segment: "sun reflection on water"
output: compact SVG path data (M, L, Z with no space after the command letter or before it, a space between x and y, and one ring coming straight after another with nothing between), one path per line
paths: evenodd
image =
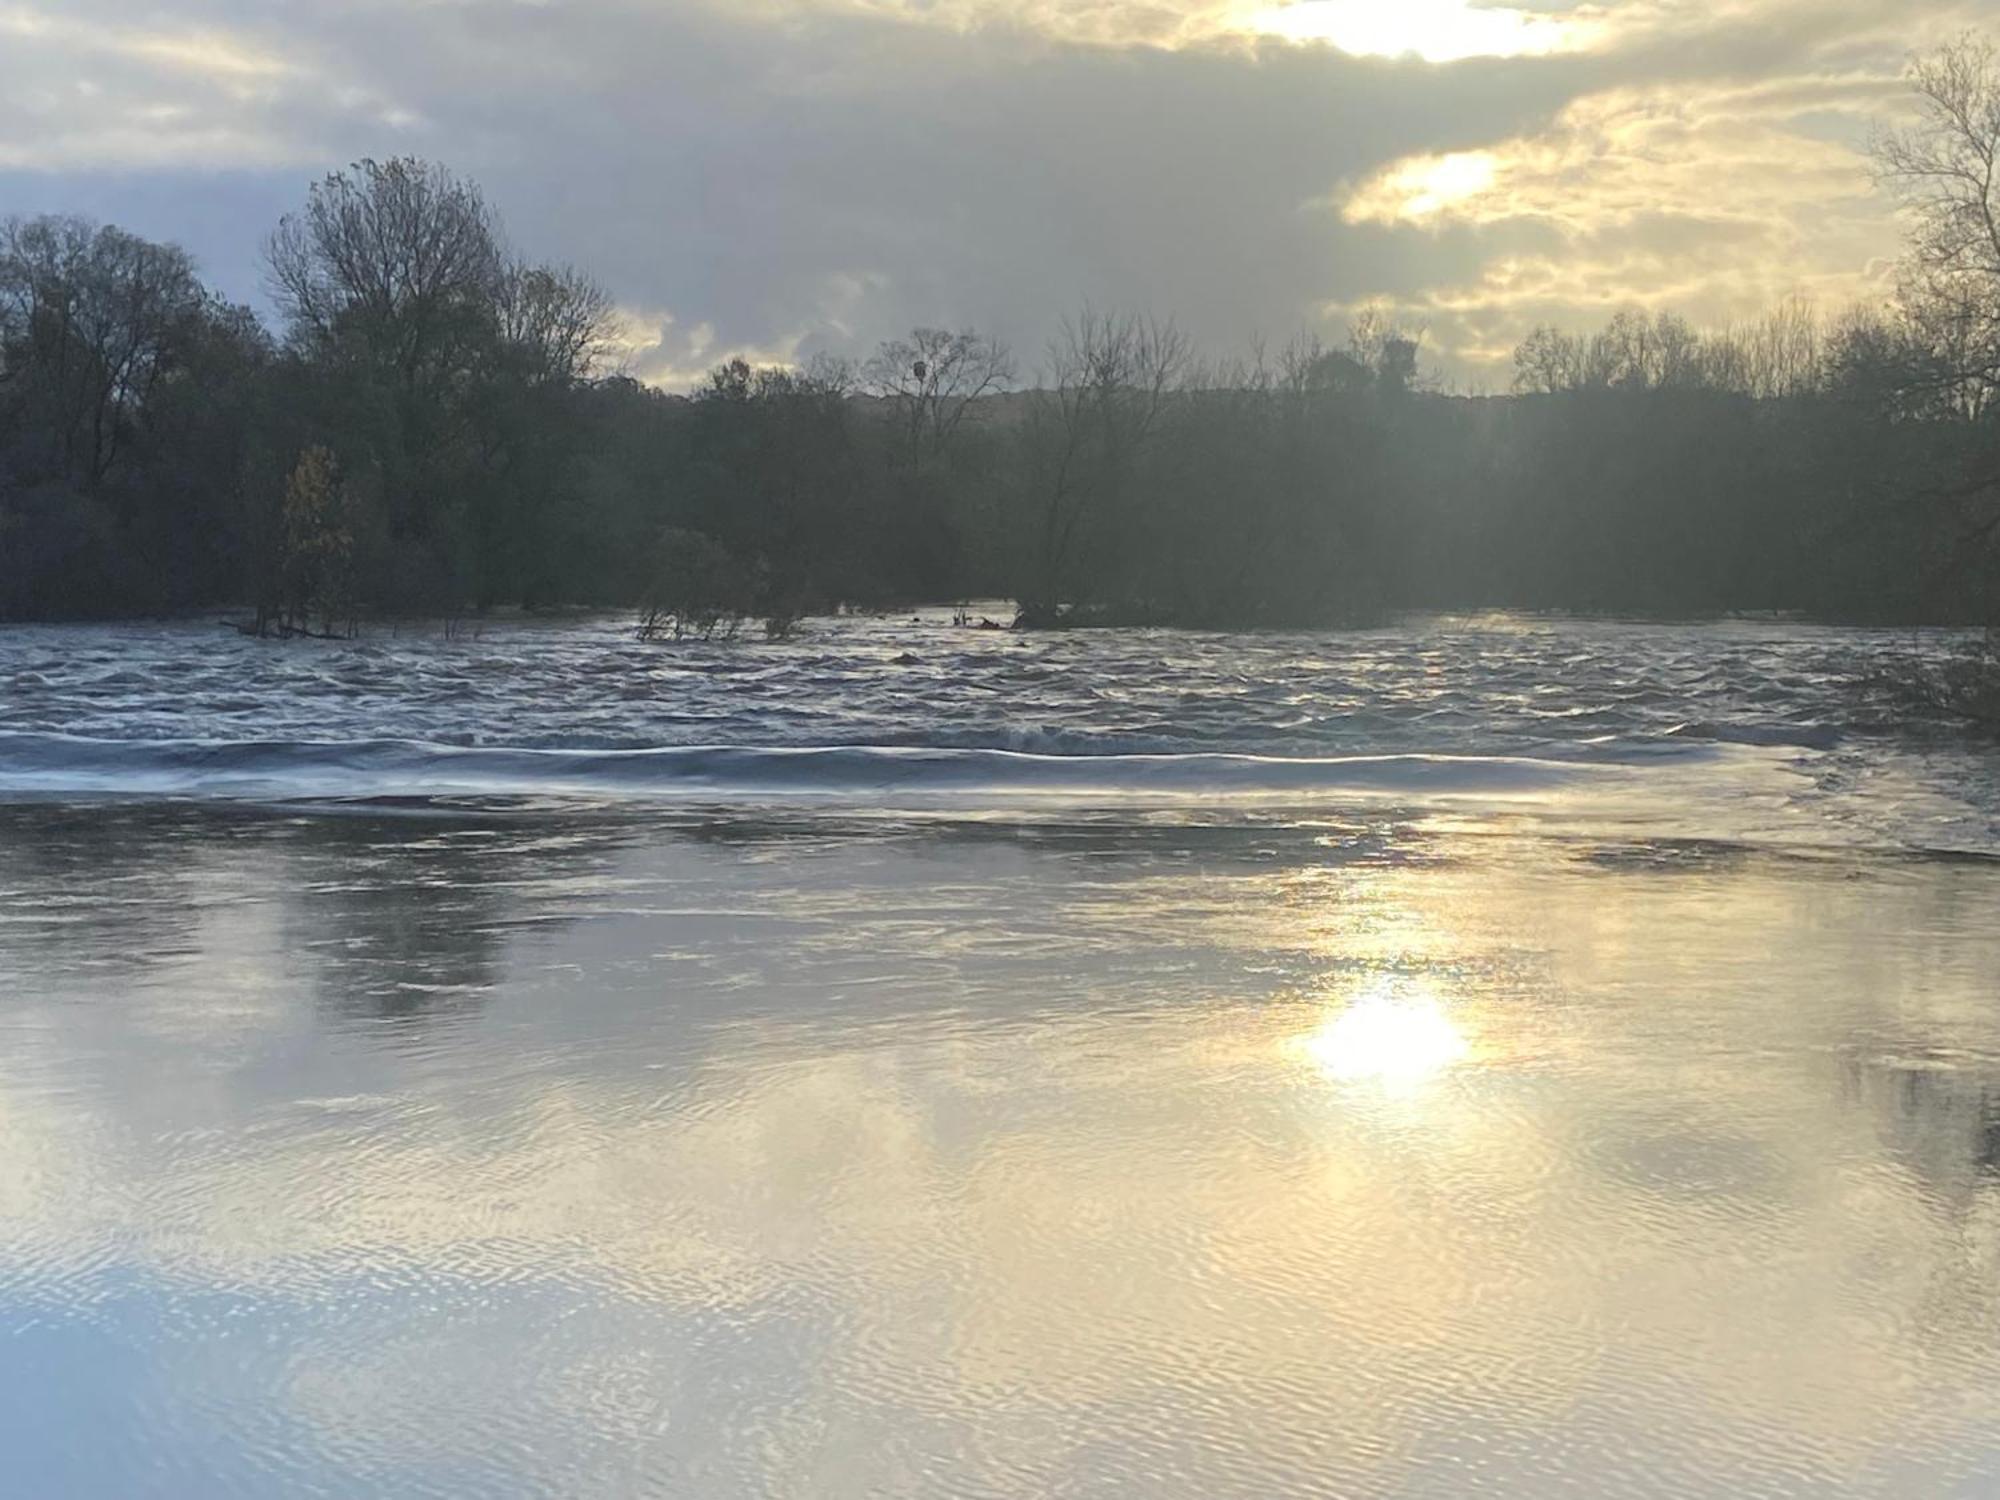
M1391 1086L1410 1086L1423 1082L1465 1059L1470 1049L1464 1036L1437 998L1425 990L1378 985L1363 992L1303 1040L1303 1052L1326 1077L1342 1081L1376 1081Z

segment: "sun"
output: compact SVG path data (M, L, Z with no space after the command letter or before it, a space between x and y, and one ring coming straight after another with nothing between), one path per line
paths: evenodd
M1461 1062L1470 1051L1465 1038L1436 997L1423 990L1379 985L1361 994L1304 1040L1303 1052L1326 1077L1341 1081L1377 1081L1390 1085L1413 1086Z
M1393 164L1354 192L1341 207L1347 222L1423 223L1491 191L1500 179L1501 161L1494 153L1483 150L1410 157Z
M1435 64L1477 57L1519 57L1575 50L1587 44L1591 25L1577 18L1502 6L1483 6L1464 0L1396 0L1294 0L1284 4L1261 6L1248 21L1254 31L1298 42L1324 42L1355 56L1415 56Z

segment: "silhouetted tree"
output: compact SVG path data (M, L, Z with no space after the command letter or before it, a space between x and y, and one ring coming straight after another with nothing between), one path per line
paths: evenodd
M1421 336L1371 308L1335 346L1313 335L1239 362L1202 363L1173 323L1087 312L1066 325L1025 391L1006 348L976 331L924 328L884 344L861 370L822 355L793 368L727 360L686 396L603 372L615 343L612 301L581 272L517 256L476 185L421 160L365 161L316 183L266 246L282 340L206 292L183 252L78 220L12 220L0 229L0 617L129 612L222 601L253 604L286 629L343 630L366 612L578 603L644 607L656 635L723 634L752 618L777 635L814 610L1008 591L1027 625L1135 620L1228 627L1324 624L1402 607L1501 605L1616 611L1797 610L1865 618L1991 619L2000 521L2000 255L1986 166L2000 157L2000 70L1983 44L1966 41L1918 65L1919 121L1880 145L1886 172L1908 194L1917 230L1894 304L1826 319L1796 300L1757 320L1705 330L1668 311L1625 309L1596 329L1535 328L1517 348L1512 396L1455 398L1426 375Z
M401 158L362 161L315 184L303 209L284 218L265 246L271 284L321 430L336 435L338 449L379 478L397 575L377 580L383 603L451 608L544 598L559 586L550 565L551 518L566 502L581 430L569 388L589 376L603 346L612 310L606 294L575 270L522 263L507 251L498 222L476 186L431 163Z
M943 455L970 413L981 400L1011 388L1018 373L1011 353L1004 344L968 329L955 331L919 327L907 338L883 343L862 371L863 388L892 405L899 439L895 453L901 462L913 467Z
M1174 323L1128 315L1104 315L1087 308L1070 321L1049 349L1045 384L1033 393L1024 435L1026 469L1036 522L1020 601L1025 623L1052 623L1092 582L1074 564L1078 548L1089 540L1086 525L1103 534L1122 534L1135 500L1133 481L1138 458L1157 432L1193 362L1190 342Z
M1897 302L1902 338L1895 370L1906 407L1936 418L1958 418L1968 426L1963 465L1953 480L1933 493L1949 514L1948 555L1941 570L1955 583L1985 594L1987 620L2000 619L2000 576L1996 576L1994 549L2000 534L2000 448L1992 419L2000 383L2000 166L2000 61L1991 42L1969 35L1913 62L1908 76L1919 109L1914 124L1880 134L1873 145L1882 176L1900 195L1912 224L1900 271Z
M0 222L0 331L18 439L30 445L45 476L70 482L93 494L101 490L117 464L151 395L186 355L212 308L184 252L75 217Z

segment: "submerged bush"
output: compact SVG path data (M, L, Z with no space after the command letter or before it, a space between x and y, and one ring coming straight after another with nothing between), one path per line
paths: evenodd
M756 610L756 574L718 542L703 533L676 528L664 532L658 542L636 631L641 640L733 639Z
M1911 675L1900 684L1904 695L1918 710L1988 730L2000 731L2000 632L1990 628L1980 640L1941 658L1913 663Z
M789 640L813 608L798 590L780 585L762 557L746 561L714 538L698 531L671 529L661 535L649 573L649 583L635 629L640 640L734 640L748 621L757 620L767 641Z
M355 589L356 508L348 487L342 482L334 454L324 446L314 445L303 450L287 481L282 500L277 571L269 599L259 613L257 629L260 634L352 637L356 633L358 610Z

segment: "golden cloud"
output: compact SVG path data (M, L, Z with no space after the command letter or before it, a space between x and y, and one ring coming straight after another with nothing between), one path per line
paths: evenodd
M1416 56L1438 64L1476 57L1519 57L1585 50L1600 44L1609 34L1608 21L1595 6L1560 13L1474 4L1466 0L1404 0L1398 5L1383 5L1374 0L1291 0L1287 3L1234 13L1234 24L1255 33L1302 42L1324 42L1357 56Z
M1882 110L1896 85L1875 75L1856 74L1736 85L1625 87L1579 97L1547 129L1474 150L1402 157L1330 201L1346 223L1429 233L1460 231L1492 246L1474 275L1404 298L1404 310L1429 319L1443 351L1475 365L1502 362L1530 322L1632 306L1671 308L1709 322L1754 315L1795 294L1836 306L1874 290L1872 276L1895 251L1896 228L1877 194L1860 140L1862 120Z
M132 59L225 83L278 79L298 71L294 63L242 37L211 28L156 30L134 29L57 15L36 6L0 6L0 36L12 37L23 44L59 47L72 52L97 53Z
M1087 0L755 0L759 8L773 19L831 13L963 31L1013 31L1086 45L1180 47L1267 39L1329 46L1355 56L1416 56L1434 63L1477 57L1518 57L1584 50L1599 44L1610 35L1609 13L1593 5L1561 11L1482 5L1470 0L1404 0L1392 6L1373 0Z

